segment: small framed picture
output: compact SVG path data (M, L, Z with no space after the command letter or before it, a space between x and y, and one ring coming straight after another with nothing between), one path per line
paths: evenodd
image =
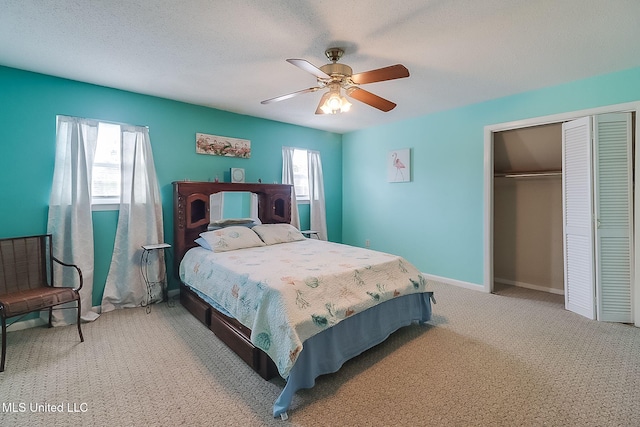
M404 149L393 150L389 152L387 160L387 170L388 182L407 182L411 181L411 160L410 155L411 151L408 147Z
M245 172L243 168L231 168L230 170L231 182L234 183L244 183L245 181Z

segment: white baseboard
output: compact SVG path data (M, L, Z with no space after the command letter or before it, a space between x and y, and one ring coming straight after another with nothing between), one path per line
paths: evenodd
M7 332L17 331L30 328L43 326L48 324L48 321L41 317L37 317L39 318L20 321L18 321L7 327ZM94 312L100 314L101 312L101 306L95 306L91 308Z
M33 319L25 320L16 322L7 327L7 332L17 331L30 328L42 326L47 324L47 321L41 317ZM179 289L168 290L168 296L170 299L180 295ZM101 306L95 306L91 308L94 312L100 314L101 312Z
M497 283L514 286L545 292L551 293L559 295L564 295L564 290L562 289L553 288L544 286L536 285L524 282L510 280L496 277L494 279L494 283Z
M484 286L481 285L449 278L438 276L426 273L422 273L426 279L435 281L472 290L484 292Z
M47 321L41 318L35 318L37 319L32 319L21 321L16 322L7 327L7 332L11 332L30 328L42 326L47 324Z

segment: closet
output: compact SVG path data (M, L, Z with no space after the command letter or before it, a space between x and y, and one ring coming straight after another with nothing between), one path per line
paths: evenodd
M563 294L564 281L562 227L562 125L558 123L511 130L494 133L494 282L522 287L559 294Z
M590 116L565 122L502 131L493 133L494 178L493 183L493 282L525 287L565 295L565 308L587 317L605 321L632 322L633 244L633 135L635 113L618 113Z

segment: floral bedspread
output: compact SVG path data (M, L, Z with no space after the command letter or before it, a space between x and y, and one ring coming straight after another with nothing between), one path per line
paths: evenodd
M275 362L281 376L286 379L302 348L305 340L346 318L392 298L407 294L432 291L426 280L414 266L400 256L314 239L218 253L198 247L188 251L180 266L180 277L184 283L209 296L240 322L252 330L251 340L254 345L267 353Z

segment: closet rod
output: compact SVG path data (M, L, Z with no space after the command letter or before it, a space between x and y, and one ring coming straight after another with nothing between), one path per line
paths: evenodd
M547 176L561 176L563 171L538 171L536 172L513 172L495 173L493 177L516 178L542 177Z

